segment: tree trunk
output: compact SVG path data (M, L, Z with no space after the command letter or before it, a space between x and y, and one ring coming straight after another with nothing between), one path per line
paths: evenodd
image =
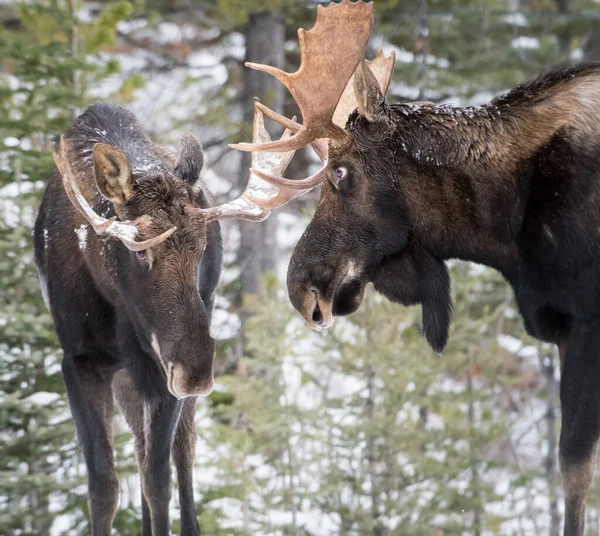
M366 335L367 342L366 351L367 395L366 405L367 425L367 437L366 441L367 452L368 472L371 490L371 511L373 527L373 536L383 536L384 527L381 523L380 516L381 505L380 504L380 488L376 465L378 458L374 431L376 386L375 382L376 378L376 372L373 362L373 343L371 338L372 334L371 326L367 326ZM365 307L369 313L372 309L372 305L371 296L367 296Z
M418 78L417 83L419 91L417 100L424 100L425 96L425 91L427 83L428 73L428 68L429 40L428 15L428 4L427 0L420 0L419 16L418 35L417 42L415 48L415 52L420 55L420 59L418 71Z
M35 534L49 534L53 521L53 517L49 511L49 496L46 489L42 489L41 492L33 488L28 496L29 500L30 510L32 514L32 528ZM39 475L47 475L50 471L44 459L38 459L28 463L28 472L30 476Z
M586 39L583 49L584 54L583 59L584 62L589 62L596 61L600 60L600 26L598 23L594 23L591 30Z
M267 220L259 224L248 222L240 222L240 244L238 254L238 260L241 271L241 281L238 302L242 303L244 295L258 293L261 274L275 268L278 255L276 238L277 214L273 213ZM285 26L283 17L279 12L268 11L251 14L246 29L246 61L268 64L283 69L284 61ZM258 97L262 102L278 113L283 113L284 86L272 76L244 67L244 79L243 100L245 108L244 120L247 125L252 125L254 106L254 97ZM248 179L248 170L250 166L250 153L243 153L241 161L239 190L243 191ZM238 360L243 352L246 315L242 313L242 327L238 352Z

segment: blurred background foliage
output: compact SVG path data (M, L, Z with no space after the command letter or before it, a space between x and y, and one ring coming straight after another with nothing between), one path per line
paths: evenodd
M199 516L205 535L558 535L562 511L556 452L559 424L557 360L553 349L526 338L510 292L497 273L467 263L451 263L455 309L450 342L442 357L433 354L420 335L420 310L392 305L369 290L362 309L323 335L310 332L290 306L283 283L291 249L306 226L318 194L313 193L293 203L263 224L223 224L226 264L213 321L217 350L218 387L209 399L199 401L196 484ZM299 63L296 29L313 25L317 2L306 0L154 0L118 1L47 0L16 2L1 0L0 5L0 528L1 535L88 534L85 474L60 375L61 353L35 277L31 235L33 219L51 167L50 144L91 101L110 100L132 109L153 139L175 148L184 130L192 130L202 141L209 157L205 180L220 201L237 196L247 181L248 160L226 147L229 141L249 140L252 97L256 96L290 117L298 110L278 82L242 67L245 59L295 70ZM389 99L477 105L549 68L600 58L600 6L592 0L375 0L377 16L371 54L379 47L396 51L398 59ZM116 451L122 490L115 534L140 534L140 499L131 436L118 416ZM588 534L600 533L600 479L596 479L588 513ZM289 174L304 177L317 165L309 151L299 151ZM178 532L177 503L173 504L173 532Z

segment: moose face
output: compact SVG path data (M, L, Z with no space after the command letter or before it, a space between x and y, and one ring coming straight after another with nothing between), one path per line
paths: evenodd
M175 231L165 240L146 249L133 251L121 247L118 251L118 286L128 310L128 315L146 348L165 372L169 391L179 398L192 395L207 395L212 391L214 343L209 333L210 313L200 293L202 260L207 243L207 220L204 214L198 211L198 199L193 190L193 183L199 176L203 162L201 148L193 137L187 136L173 174L163 168L150 174L133 171L125 155L116 148L98 143L93 150L96 182L102 194L111 201L119 220L138 221L138 240L150 239L176 227Z
M340 150L330 145L329 160L318 206L313 219L294 250L288 272L288 289L292 303L314 329L323 329L333 324L333 316L349 314L359 307L367 281L373 280L374 275L385 260L401 253L407 245L409 233L408 215L405 202L395 185L393 165L383 155L385 148L381 142L378 146L354 143ZM356 129L367 130L372 128L359 116Z
M199 210L197 195L193 192L193 185L199 176L203 162L202 151L196 139L189 135L184 140L178 163L172 173L163 168L151 173L135 172L124 154L114 147L98 143L93 150L96 183L103 195L112 202L119 220L138 221L138 240L150 239L175 227L175 231L166 239L146 249L133 251L120 247L118 251L118 286L128 310L130 320L150 353L165 372L169 391L179 398L192 395L207 395L212 391L214 343L209 333L210 313L200 291L203 254L207 245L208 219Z
M190 133L184 137L179 158L172 172L160 163L147 169L134 169L126 156L118 148L99 142L93 146L94 175L99 191L111 204L115 217L105 220L93 211L80 193L68 161L66 145L61 144L61 153L54 156L69 198L88 220L97 233L119 238L122 244L110 241L118 294L142 349L153 357L166 376L168 390L178 398L195 395L207 395L212 391L214 343L209 333L211 294L202 297L203 278L212 276L207 266L214 258L204 259L209 233L219 242L218 223L208 223L207 213L201 206L206 204L202 193L196 193L194 187L202 168L203 154L199 143ZM117 326L118 344L131 344L120 341L131 341L130 333L121 339L119 329L131 330L126 326Z
M417 179L419 172L401 151L395 151L392 145L393 133L389 123L389 111L382 98L376 111L363 108L363 113L351 115L347 128L353 142L338 150L330 145L329 160L318 206L312 220L293 252L288 271L287 282L290 300L311 327L320 331L333 323L334 317L352 313L360 306L367 283L373 282L376 290L392 301L406 305L423 304L423 333L434 351L441 352L447 342L451 309L449 276L444 262L434 258L411 243L411 206L404 187Z

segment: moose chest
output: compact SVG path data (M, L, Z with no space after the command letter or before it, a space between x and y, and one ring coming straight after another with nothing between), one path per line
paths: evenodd
M600 319L600 259L588 258L581 262L571 256L555 262L551 261L533 263L521 262L518 274L518 280L511 282L519 309L523 317L526 329L530 335L548 342L557 342L559 335L566 332L573 321L582 320L588 321Z

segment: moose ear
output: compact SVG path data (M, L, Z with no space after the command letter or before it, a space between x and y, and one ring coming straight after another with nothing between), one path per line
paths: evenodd
M201 173L204 161L204 154L200 141L190 132L186 132L182 137L180 150L174 170L175 175L182 180L191 184L195 184Z
M93 148L93 157L95 178L100 192L108 199L115 204L124 206L133 194L133 179L131 166L126 156L119 150L112 146L102 143L96 143Z
M381 108L383 100L383 95L378 82L375 76L363 58L361 61L354 74L354 91L358 104L358 112L370 121L374 121Z
M450 292L451 288L448 270L443 260L427 256L421 268L420 281L420 290L422 306L422 320L424 336L431 347L436 353L441 354L447 343L451 318L452 304Z

